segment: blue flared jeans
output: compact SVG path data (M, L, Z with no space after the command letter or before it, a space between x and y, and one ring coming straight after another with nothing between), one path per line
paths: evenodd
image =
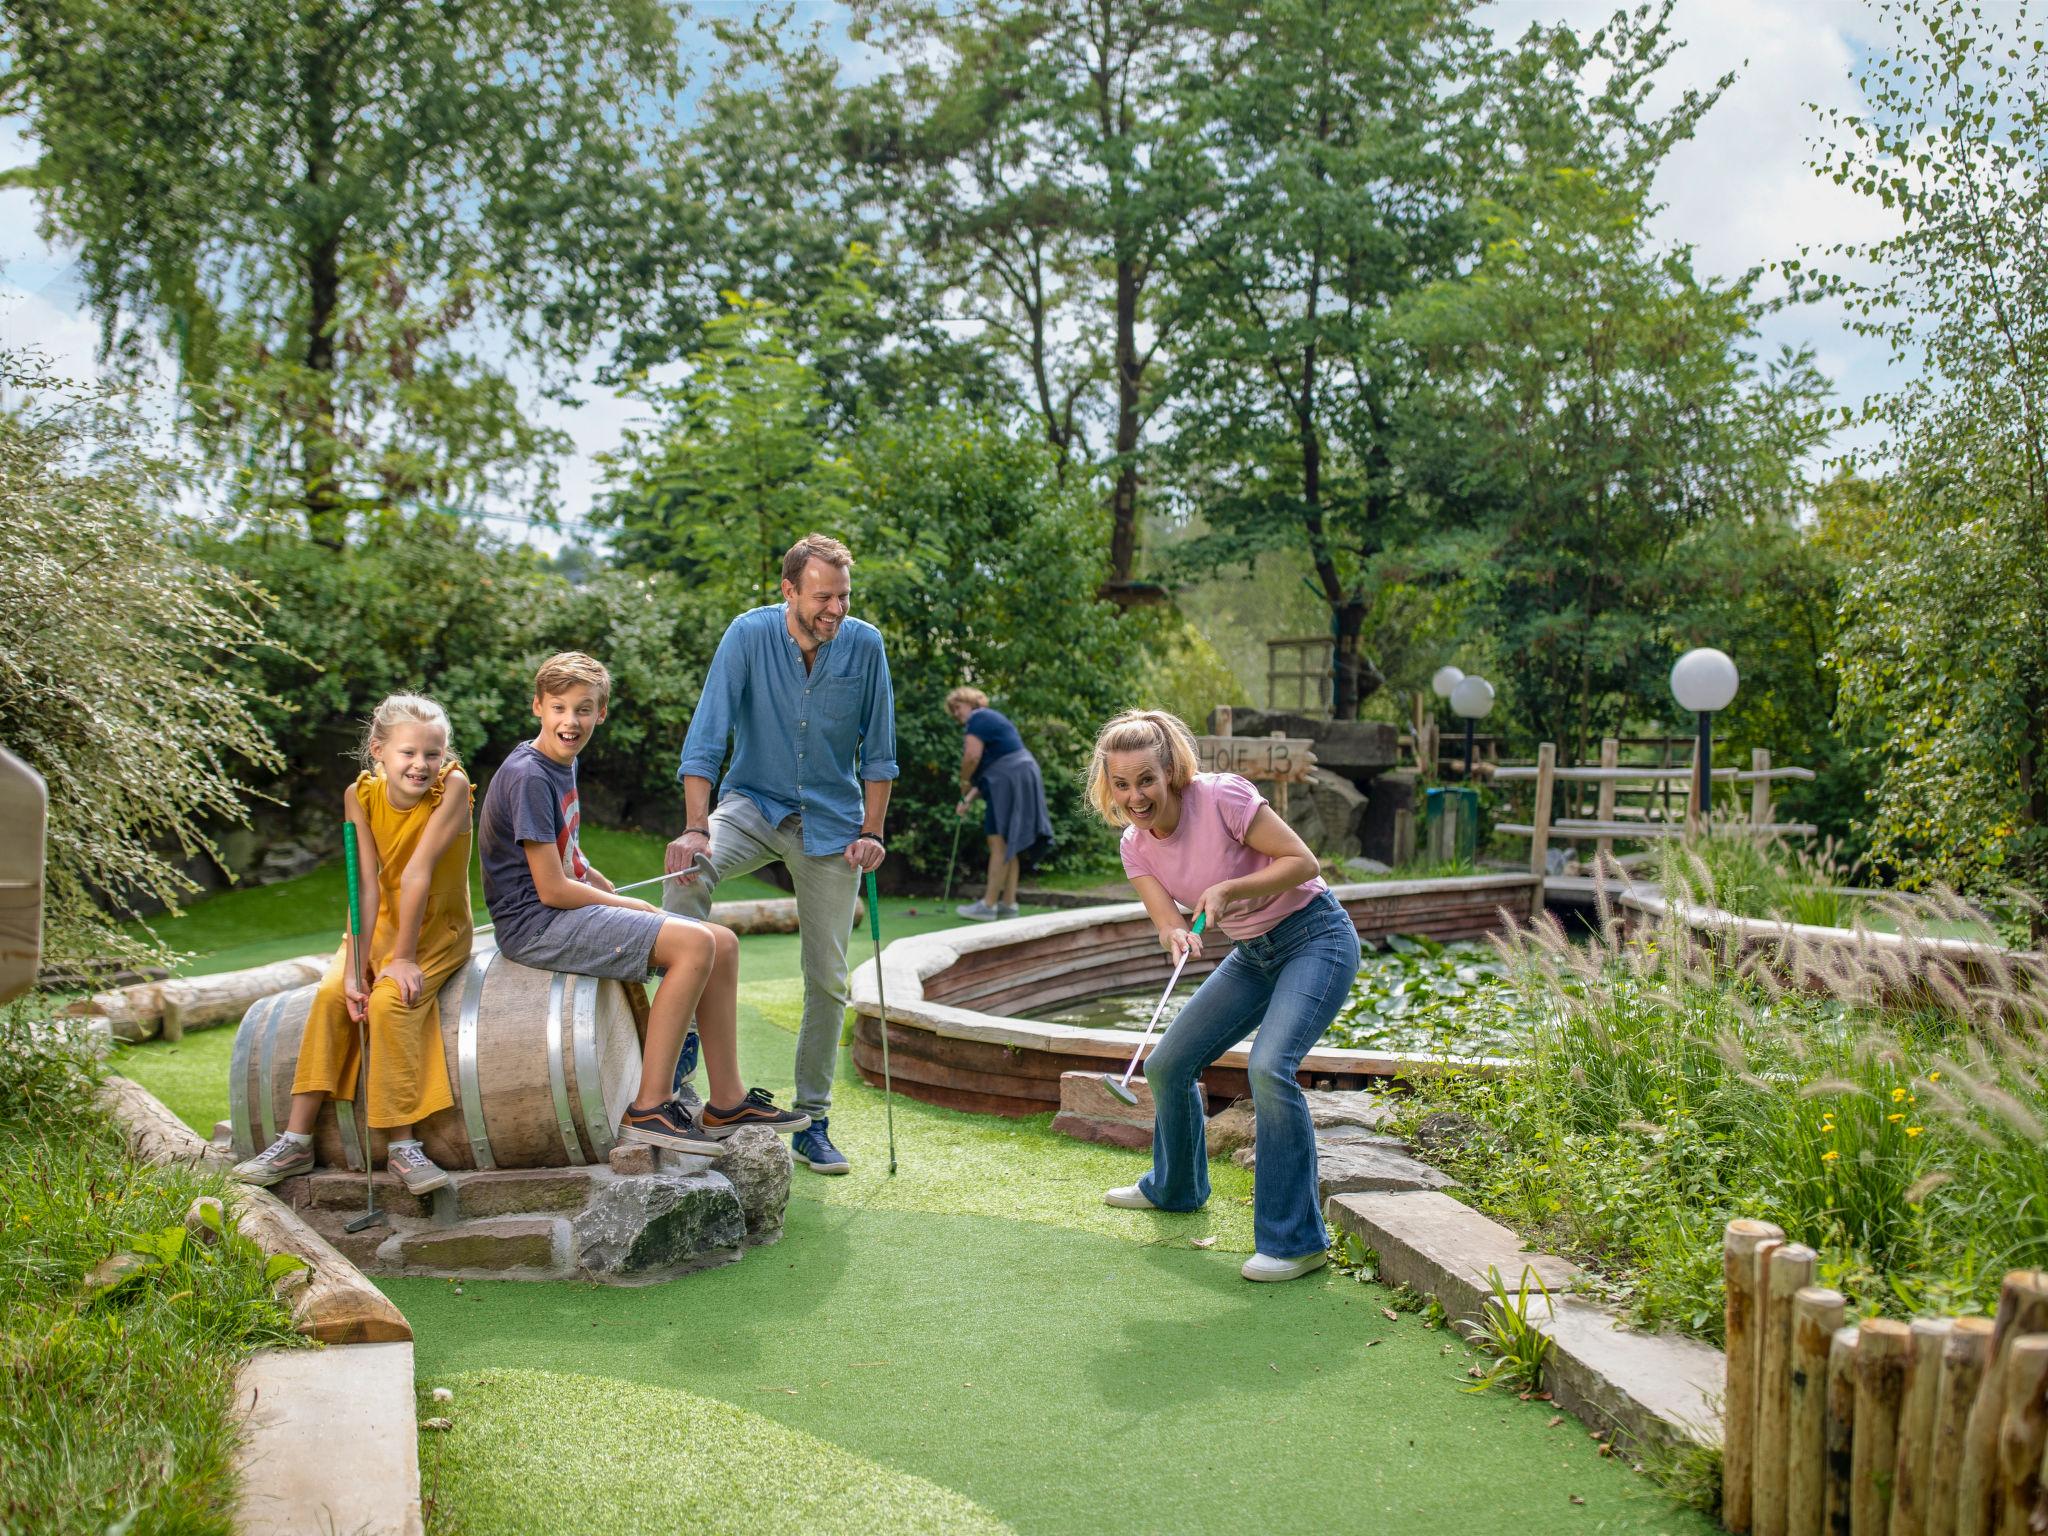
M1254 1235L1258 1252L1275 1258L1296 1259L1328 1246L1320 1209L1314 1131L1307 1102L1295 1076L1300 1064L1348 997L1360 965L1360 944L1352 921L1336 898L1326 891L1263 935L1241 941L1202 984L1162 1037L1144 1067L1155 1103L1154 1164L1138 1188L1159 1209L1182 1212L1199 1209L1210 1195L1200 1076L1207 1067L1256 1028L1248 1070L1255 1111Z

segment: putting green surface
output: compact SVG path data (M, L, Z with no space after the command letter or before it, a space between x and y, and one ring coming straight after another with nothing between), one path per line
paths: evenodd
M452 1430L423 1436L422 1465L438 1531L495 1536L549 1529L600 1532L812 1530L820 1532L1237 1532L1302 1526L1464 1536L1482 1530L1705 1533L1713 1528L1597 1449L1577 1421L1502 1392L1466 1393L1464 1348L1411 1314L1386 1317L1387 1292L1331 1271L1282 1286L1251 1286L1236 1271L1250 1244L1250 1174L1218 1160L1209 1209L1181 1217L1103 1207L1101 1190L1136 1179L1147 1158L1056 1136L1044 1115L1015 1123L896 1100L897 1176L888 1177L884 1105L842 1055L831 1128L856 1170L829 1180L798 1167L783 1239L731 1266L644 1288L413 1279L380 1281L414 1325L419 1387L450 1387ZM786 1098L801 994L793 938L743 940L742 1060L745 1076ZM228 1029L125 1051L119 1064L202 1130L224 1114ZM942 924L890 901L884 921L892 936Z

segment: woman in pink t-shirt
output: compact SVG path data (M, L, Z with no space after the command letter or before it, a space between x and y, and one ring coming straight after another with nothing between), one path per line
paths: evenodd
M1192 735L1178 717L1158 711L1129 711L1111 720L1098 736L1089 773L1089 796L1099 815L1122 831L1122 861L1170 956L1202 955L1205 936L1193 934L1181 909L1206 913L1207 942L1236 941L1159 1040L1144 1069L1155 1102L1154 1169L1136 1185L1107 1191L1107 1204L1192 1212L1210 1196L1200 1081L1203 1070L1256 1029L1248 1063L1256 1126L1254 1229L1256 1252L1241 1271L1250 1280L1294 1279L1321 1265L1329 1242L1319 1209L1314 1126L1296 1075L1301 1062L1349 995L1361 958L1356 928L1318 875L1317 859L1247 781L1236 775L1199 773Z

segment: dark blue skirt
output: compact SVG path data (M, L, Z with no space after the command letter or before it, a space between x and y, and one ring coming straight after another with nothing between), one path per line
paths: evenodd
M975 780L984 798L984 834L1003 837L1008 856L1021 856L1035 849L1041 852L1051 843L1052 832L1039 764L1028 750L1010 752L986 766Z

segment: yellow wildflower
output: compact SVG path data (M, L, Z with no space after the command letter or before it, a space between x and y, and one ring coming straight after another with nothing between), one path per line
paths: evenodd
M1838 1159L1840 1154L1837 1150L1831 1149L1822 1154L1822 1162L1830 1162Z
M1906 1117L1901 1113L1892 1113L1887 1116L1888 1123L1896 1123L1901 1121Z
M1902 1087L1898 1087L1891 1090L1891 1098L1895 1103L1904 1100L1908 1091Z
M1918 1126L1907 1126L1904 1133L1910 1138L1919 1136L1922 1132L1923 1128Z
M1938 1081L1941 1076L1939 1070L1929 1071L1928 1077L1930 1081Z

